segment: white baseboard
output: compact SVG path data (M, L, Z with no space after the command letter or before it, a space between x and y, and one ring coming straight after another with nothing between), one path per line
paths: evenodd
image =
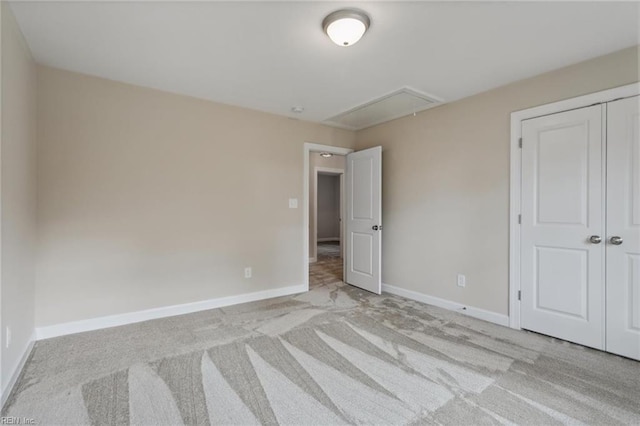
M317 242L340 242L340 237L328 237L326 238L317 238Z
M493 312L447 300L432 296L383 283L381 288L385 292L410 299L449 310L458 312L472 317L490 322L507 327L509 326L509 316Z
M36 334L35 330L34 330L20 359L16 367L12 373L9 381L5 387L1 392L0 401L0 408L3 408L25 365L25 364L29 357L34 346L36 339Z
M213 299L196 302L151 309L90 319L71 322L36 328L36 340L41 340L71 334L113 327L161 318L185 314L228 306L255 301L305 292L309 290L305 284L292 286Z
M309 263L315 263L317 261L317 257L310 257L309 259Z

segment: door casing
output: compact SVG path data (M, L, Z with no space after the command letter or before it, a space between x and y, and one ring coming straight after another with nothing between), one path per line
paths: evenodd
M509 208L509 327L516 329L521 329L520 318L520 305L518 296L521 289L520 275L521 269L520 246L521 247L519 218L521 214L521 176L522 168L520 142L522 135L520 123L524 120L576 109L599 103L604 103L640 94L640 83L631 84L540 106L511 113L510 152L510 185Z

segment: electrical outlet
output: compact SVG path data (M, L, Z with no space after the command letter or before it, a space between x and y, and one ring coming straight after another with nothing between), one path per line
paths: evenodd
M247 278L251 278L252 276L252 268L250 267L246 267L244 270L244 277Z
M458 274L457 277L457 285L464 288L466 285L466 279L465 275L461 274Z
M5 339L6 339L5 345L7 349L10 346L11 342L11 331L10 327L7 326L6 329Z

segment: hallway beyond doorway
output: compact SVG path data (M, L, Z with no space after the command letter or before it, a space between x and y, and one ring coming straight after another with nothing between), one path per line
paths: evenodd
M331 283L343 281L343 260L340 256L340 243L336 241L332 242L320 242L317 246L317 262L310 264L309 277L310 288L321 285L325 285Z

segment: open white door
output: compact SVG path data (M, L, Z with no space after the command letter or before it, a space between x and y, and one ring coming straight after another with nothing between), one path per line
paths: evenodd
M347 155L346 168L346 231L345 282L355 286L377 294L381 294L381 157L382 147L375 147Z

